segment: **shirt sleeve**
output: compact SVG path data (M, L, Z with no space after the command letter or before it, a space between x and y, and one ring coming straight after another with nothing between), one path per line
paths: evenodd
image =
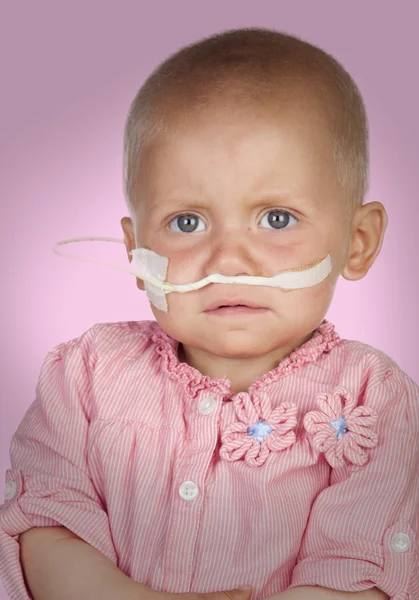
M92 350L93 327L78 339L57 346L45 357L36 388L36 397L24 416L11 440L10 451L11 468L6 471L5 502L0 507L0 573L6 592L11 600L26 600L32 598L25 582L20 561L19 534L33 527L52 526L64 526L105 555L117 565L117 559L104 502L100 499L90 475L86 451L92 401L91 373L94 365L94 354Z
M419 600L419 567L418 548L419 526L419 387L403 372L396 372L372 389L363 392L364 406L374 406L378 417L374 427L377 437L377 445L367 450L368 460L363 466L345 461L345 465L331 469L330 486L323 490L314 501L294 571L290 588L305 585L316 585L341 591L354 592L376 587L388 595L391 600Z

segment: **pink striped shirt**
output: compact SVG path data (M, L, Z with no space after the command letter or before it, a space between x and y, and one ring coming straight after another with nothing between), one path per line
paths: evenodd
M354 592L377 586L395 600L419 600L419 387L385 354L365 344L339 338L330 322L324 321L310 340L253 383L247 391L233 395L228 378L210 378L178 359L177 342L164 333L155 321L97 324L80 337L55 347L46 357L39 378L35 402L31 404L10 443L11 468L6 471L5 501L0 510L0 572L5 589L12 600L30 599L19 564L19 534L34 526L64 526L107 556L128 576L158 591L180 593L228 590L249 582L253 587L253 600L262 599L292 587L310 584Z

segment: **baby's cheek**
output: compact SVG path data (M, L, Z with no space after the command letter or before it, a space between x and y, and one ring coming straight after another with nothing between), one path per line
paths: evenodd
M309 301L314 311L321 313L326 313L332 301L335 288L336 282L331 279L328 279L314 287L309 289L310 297Z
M167 334L175 339L182 341L182 332L185 328L187 324L187 311L180 311L176 308L174 308L170 297L174 295L170 293L167 297L168 307L168 313L157 309L151 304L151 308L156 320L160 326Z
M186 254L183 252L169 258L166 280L171 283L176 284L180 284L191 283L197 281L203 277L200 277L195 254L190 252Z
M335 286L331 281L323 281L315 286L299 290L291 290L285 293L283 298L289 310L291 310L294 314L298 313L303 314L311 314L314 318L318 318L318 315L327 311L332 299Z

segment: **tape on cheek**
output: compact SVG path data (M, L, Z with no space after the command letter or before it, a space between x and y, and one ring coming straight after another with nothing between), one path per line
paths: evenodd
M143 280L146 293L149 300L156 308L164 312L168 312L168 307L165 293L162 289L162 285L166 279L168 267L168 258L160 255L152 251L145 248L138 248L130 253L134 257L135 263L135 272L138 278Z
M168 312L166 296L168 293L175 292L183 293L196 290L211 283L233 283L251 285L261 285L280 288L286 290L307 288L316 285L325 279L330 273L332 269L331 255L329 255L322 260L309 266L283 272L271 278L245 276L229 277L219 274L213 274L199 281L186 284L173 284L166 282L168 259L157 254L150 250L143 248L137 248L131 253L135 260L135 270L138 277L144 280L148 298L153 305L160 310Z
M129 253L135 258L134 263L136 265L124 266L105 260L76 255L61 250L62 247L79 242L110 242L124 245L124 239L118 238L99 236L90 236L86 237L78 237L59 241L54 244L52 251L59 256L78 261L93 263L98 265L110 267L133 275L144 280L144 284L147 295L152 304L166 313L168 309L165 294L162 290L162 285L166 278L168 265L168 258L161 256L150 250L145 248L138 248Z
M158 309L164 312L168 313L168 306L166 297L165 293L161 291L161 289L149 283L144 282L146 294L151 303Z

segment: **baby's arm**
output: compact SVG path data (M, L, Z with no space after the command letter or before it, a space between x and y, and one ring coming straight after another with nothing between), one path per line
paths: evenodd
M35 600L102 600L162 600L165 595L136 582L124 574L116 565L100 552L64 527L40 527L31 529L20 535L19 539L21 563L27 586Z
M279 594L270 597L265 600L388 600L389 596L377 588L373 588L358 592L343 592L322 587L312 586L300 586L288 590Z
M207 594L159 592L133 580L120 571L112 561L64 527L44 527L30 529L19 536L21 554L20 558L27 586L34 600L116 600L250 600L250 591L232 590Z
M419 600L419 556L418 551L419 527L419 387L406 375L396 369L388 373L381 369L379 377L369 377L363 391L363 405L351 410L348 417L352 433L347 443L344 462L338 453L329 456L333 467L330 479L331 485L320 492L313 504L290 586L277 600L303 600L303 587L316 585L335 590L340 588L356 596L360 588L381 590L392 600ZM368 428L372 422L366 414L368 406L379 415L374 427L379 442L369 447L366 463L360 449L369 446ZM327 401L333 405L330 393L319 406L319 412L312 417L321 425L328 409ZM355 399L347 389L343 394L349 408ZM298 590L293 597L293 587ZM315 598L313 591L308 598Z
M92 329L77 340L58 346L48 354L43 364L38 382L35 401L27 411L12 439L10 451L11 467L6 473L5 502L0 508L0 575L8 596L12 600L31 600L24 578L23 565L27 571L28 580L35 594L42 593L35 600L43 600L45 586L52 586L49 597L62 598L67 587L86 583L86 575L93 576L93 560L98 561L95 567L104 576L105 560L109 561L107 583L112 586L112 572L115 579L119 562L118 549L115 545L104 499L100 495L90 475L88 450L89 428L96 404L91 382L95 358ZM50 540L54 531L62 535L66 529L73 533L73 539ZM90 562L90 567L86 567L80 555ZM126 582L123 575L130 575L124 572L119 578ZM50 528L49 533L37 529ZM72 597L83 598L82 594L76 594ZM20 558L23 547L23 564Z

